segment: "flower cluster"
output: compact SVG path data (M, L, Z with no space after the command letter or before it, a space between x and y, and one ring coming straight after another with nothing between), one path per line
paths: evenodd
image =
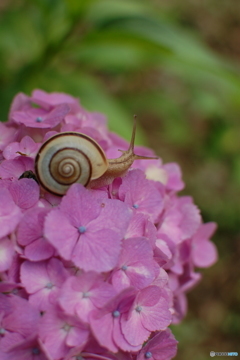
M40 188L35 176L21 176L27 172L34 171L34 159L42 143L51 136L59 132L74 131L86 134L99 143L109 158L119 157L117 149L127 149L127 142L107 130L105 118L101 114L88 112L82 108L77 99L65 94L35 90L30 97L20 93L13 99L7 124L0 123L0 356L1 360L63 360L93 359L108 360L142 360L146 359L167 360L175 356L177 343L168 326L181 320L186 312L186 292L200 280L200 274L195 271L195 267L208 267L216 261L217 256L215 247L209 240L215 229L215 223L203 224L199 211L190 197L179 197L176 193L184 188L178 164L162 164L161 160L136 160L124 177L114 179L113 183L98 189L89 190L80 184L73 184L63 197L55 196ZM154 156L152 150L142 147L135 147L137 155Z

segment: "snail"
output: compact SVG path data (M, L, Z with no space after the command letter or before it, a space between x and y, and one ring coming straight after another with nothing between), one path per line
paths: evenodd
M156 157L151 157L141 156L134 154L134 146L136 127L136 119L135 119L129 148L125 151L121 149L122 154L119 158L113 159L107 159L104 151L98 143L90 137L84 134L75 132L64 132L54 135L42 144L35 158L35 172L39 183L44 189L56 195L64 195L72 183L80 183L86 187L91 188L96 188L111 184L116 177L121 177L125 175L135 159L159 159Z

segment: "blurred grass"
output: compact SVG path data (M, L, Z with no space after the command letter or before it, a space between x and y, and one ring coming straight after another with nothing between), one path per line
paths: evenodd
M190 308L186 321L172 329L180 341L180 349L177 359L209 359L209 351L237 351L239 335L239 265L240 247L239 243L240 183L240 121L240 70L238 66L240 25L240 7L234 0L222 1L213 0L198 2L191 0L154 0L16 0L1 0L0 8L0 119L5 122L12 97L20 90L29 94L34 88L41 88L47 91L63 91L80 98L83 105L88 109L105 113L108 117L111 129L129 139L133 114L137 114L142 127L138 129L138 142L151 145L164 161L176 161L182 166L187 194L191 194L202 211L204 221L218 221L219 229L215 238L220 254L220 261L212 268L204 271L204 280L190 295Z

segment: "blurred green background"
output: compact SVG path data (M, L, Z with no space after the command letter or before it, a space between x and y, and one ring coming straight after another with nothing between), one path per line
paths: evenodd
M240 241L240 143L239 139L240 131L240 2L235 0L21 0L0 0L0 119L5 122L12 97L20 91L30 94L33 88L41 88L47 91L63 91L80 98L82 105L89 110L102 112L108 115L110 128L128 139L131 132L133 114L138 114L138 143L152 146L164 162L178 162L181 166L186 187L183 193L191 195L202 211L204 221L216 221L219 226L214 239L219 251L220 259L216 265L203 271L203 280L189 295L189 312L181 325L171 327L179 342L178 360L189 359L202 360L209 359L209 351L240 351L240 279L239 275Z

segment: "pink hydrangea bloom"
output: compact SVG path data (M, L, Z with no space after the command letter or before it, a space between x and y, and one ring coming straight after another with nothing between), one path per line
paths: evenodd
M86 271L93 270L99 272L112 270L117 263L118 258L120 254L121 240L130 220L131 212L125 204L117 200L102 199L102 196L91 192L79 184L74 184L63 199L60 205L59 209L54 209L47 215L45 223L45 236L53 246L57 249L59 253L64 259L73 261L75 265ZM65 241L68 237L68 242Z
M152 222L156 221L159 215L161 214L163 206L163 199L161 195L155 187L145 177L144 173L139 170L131 170L123 179L122 184L119 189L119 199L125 202L133 208L138 212L146 214Z
M140 291L138 293L136 297L131 310L128 314L123 316L121 325L123 334L128 340L132 345L136 346L141 344L148 339L152 331L165 330L171 322L172 317L171 313L169 309L168 297L163 290L157 286L153 285L152 286L146 287Z
M131 344L125 336L124 337L122 326L122 319L125 314L127 316L133 304L136 294L133 288L127 288L114 297L106 304L100 309L94 310L90 315L90 322L93 333L100 345L104 347L113 352L117 352L119 348L125 351L137 351L142 347L138 344L137 346ZM98 330L101 328L101 331Z
M118 264L115 269L112 276L112 282L116 289L121 290L127 287L132 286L138 289L144 288L152 283L156 276L155 266L157 266L153 260L153 251L150 243L147 239L143 238L135 237L137 238L130 238L124 241L122 245L122 249Z
M58 295L59 290L67 277L67 271L64 267L61 261L55 258L52 258L48 261L34 262L26 261L22 264L21 269L21 281L29 295L29 301L33 306L41 311L45 310L52 304L56 302L56 298Z
M81 322L74 316L66 315L56 307L52 307L43 315L39 325L39 337L45 346L52 358L58 360L63 358L68 353L69 349L86 343L88 339L89 335L89 329Z
M86 323L89 322L89 315L91 311L95 309L100 308L117 293L112 286L104 281L104 278L100 275L90 271L84 274L84 272L75 277L75 276L68 277L68 278L63 285L59 297L59 303L66 313L72 315L77 314L80 320Z
M10 109L8 122L0 125L0 277L0 358L4 360L75 360L79 359L94 360L171 360L176 354L177 342L168 327L172 323L179 323L187 312L187 292L201 280L201 274L196 271L196 267L208 267L217 260L217 251L210 239L216 227L214 223L204 224L198 209L190 197L182 197L177 194L184 186L179 165L174 163L164 164L161 159L135 160L124 176L115 178L111 184L89 190L81 184L72 184L66 194L61 197L52 194L40 187L34 169L35 157L41 145L53 135L66 131L80 132L91 137L102 147L108 158L119 157L118 149L127 150L128 142L108 130L106 119L102 114L89 112L80 105L78 99L63 93L48 93L37 88L30 96L20 93L14 98ZM136 147L135 154L153 157L155 152L145 147Z

